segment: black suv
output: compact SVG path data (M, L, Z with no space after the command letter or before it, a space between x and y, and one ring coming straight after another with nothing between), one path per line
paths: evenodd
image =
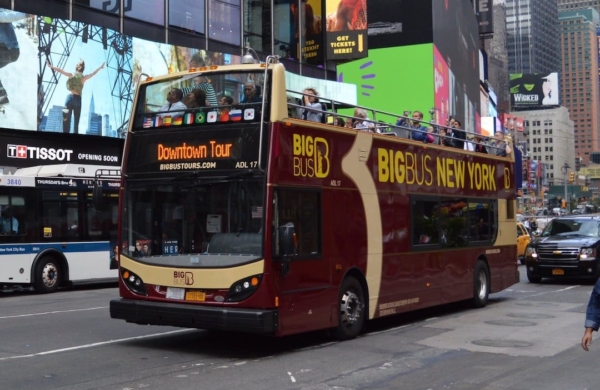
M573 277L584 277L597 279L600 275L600 270L598 262L598 249L600 241L600 217L586 216L557 217L550 221L543 231L540 236L531 241L525 252L525 263L528 280L533 283L539 283L544 276L550 278Z

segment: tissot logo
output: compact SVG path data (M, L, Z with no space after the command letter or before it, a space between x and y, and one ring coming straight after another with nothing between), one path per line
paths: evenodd
M7 157L11 158L26 159L50 160L53 161L71 161L71 157L73 153L73 150L38 147L23 145L19 145L7 144Z

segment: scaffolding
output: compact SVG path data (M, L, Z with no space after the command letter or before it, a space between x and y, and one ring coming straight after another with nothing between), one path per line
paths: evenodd
M113 104L113 114L117 122L116 130L119 137L124 138L127 131L133 99L132 80L132 38L115 31L106 28L73 21L43 17L39 16L36 21L39 33L38 52L38 57L40 73L38 77L38 127L50 108L50 104L58 83L58 75L46 65L48 61L58 68L63 69L72 53L73 47L79 38L84 45L90 41L101 43L105 53L105 66L111 73L111 93ZM50 72L51 76L45 78L45 72Z

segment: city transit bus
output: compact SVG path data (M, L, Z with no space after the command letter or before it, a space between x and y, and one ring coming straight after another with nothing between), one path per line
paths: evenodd
M111 255L117 240L118 196L120 172L115 167L74 164L59 164L21 168L12 174L0 174L0 286L33 286L36 292L47 293L56 291L59 287L75 282L117 281L117 266L110 267ZM94 200L94 189L98 171L112 173L112 179L96 181L104 189L102 199Z
M212 66L145 80L138 87L130 130L126 138L120 205L119 299L110 301L110 317L133 323L256 333L278 336L331 328L339 339L355 338L368 320L456 301L470 300L477 307L485 306L489 295L517 283L515 185L513 160L405 139L393 126L383 134L304 120L296 114L298 93L286 90L286 70L273 56L266 63ZM232 106L190 108L165 111L165 98L188 86L200 74L217 93L233 97ZM243 94L248 82L255 82L257 93L249 98ZM341 116L332 101L329 116Z

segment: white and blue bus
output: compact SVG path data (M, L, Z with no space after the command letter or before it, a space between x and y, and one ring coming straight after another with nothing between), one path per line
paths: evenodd
M32 286L37 292L44 293L54 292L60 287L76 282L117 281L116 262L111 258L116 248L119 186L120 188L119 171L116 167L72 164L62 164L18 169L14 174L0 176L0 288L13 285ZM102 199L99 203L93 199L95 181L102 186ZM98 179L98 173L103 173L103 179Z

